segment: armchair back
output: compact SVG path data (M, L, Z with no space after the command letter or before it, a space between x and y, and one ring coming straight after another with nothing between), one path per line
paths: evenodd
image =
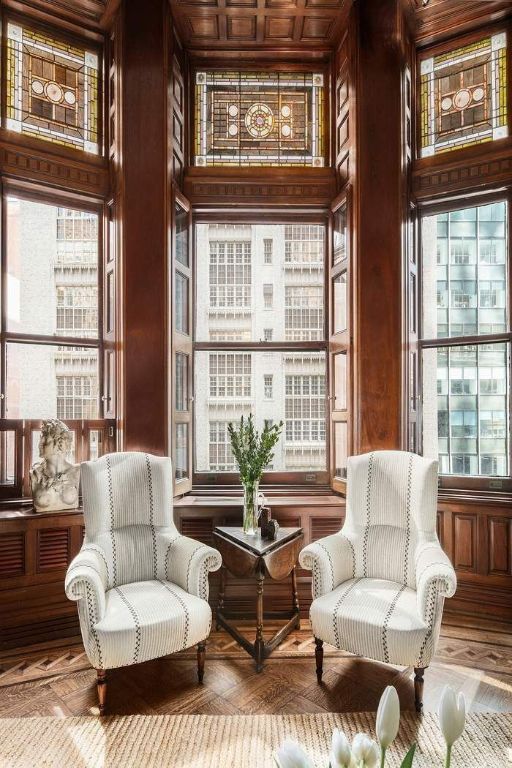
M108 560L108 588L128 583L156 578L157 572L157 531L178 534L173 521L172 468L170 459L139 452L120 452L105 455L94 461L83 462L81 466L81 477L85 530L85 545L91 548L97 546Z
M428 541L436 541L438 462L404 451L376 451L370 453L349 458L348 464L346 518L342 533L351 541L353 549L355 577L384 578L416 589L415 555L417 544Z

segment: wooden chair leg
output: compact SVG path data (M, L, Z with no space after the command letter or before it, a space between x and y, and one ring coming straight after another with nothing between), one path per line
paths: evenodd
M107 691L106 670L101 669L97 669L97 689L99 709L100 716L103 716L105 712Z
M206 642L204 641L197 644L197 668L198 680L201 685L203 683L205 662Z
M415 703L416 713L422 714L423 704L424 672L426 668L414 668L414 673Z
M315 638L315 646L316 672L318 684L322 682L323 666L323 642L320 638Z

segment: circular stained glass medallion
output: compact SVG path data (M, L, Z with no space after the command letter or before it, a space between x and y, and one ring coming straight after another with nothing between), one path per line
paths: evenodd
M76 101L76 97L74 92L70 91L66 91L64 94L64 99L66 103L70 105L74 105Z
M46 83L45 90L46 95L49 100L55 103L60 103L63 97L63 93L62 88L55 82L51 81Z
M281 113L284 118L286 118L290 116L291 112L291 108L287 105L283 105L281 108Z
M235 124L230 124L228 128L228 131L229 135L233 137L237 135L238 131L238 126Z
M473 90L473 97L474 101L478 101L477 102L482 100L484 96L484 91L483 87L479 86Z
M274 116L272 110L268 105L260 103L255 103L248 108L245 117L245 125L249 134L253 137L259 139L267 137L272 131L274 123Z
M461 89L454 95L453 99L454 105L457 109L462 110L466 108L470 103L472 99L471 92L467 89Z
M42 83L38 80L33 80L31 86L32 90L35 94L40 95L44 92L44 87Z
M282 136L286 138L290 136L291 132L291 128L288 124L284 124L281 128L281 132Z
M441 103L441 107L443 111L448 111L452 106L452 100L450 97L446 97L444 98L443 98Z

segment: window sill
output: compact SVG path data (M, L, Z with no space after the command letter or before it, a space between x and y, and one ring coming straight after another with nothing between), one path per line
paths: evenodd
M300 507L319 507L344 505L345 501L343 497L335 495L331 492L312 494L309 488L309 495L290 492L286 495L274 495L270 492L264 496L272 508L295 506ZM174 507L243 507L243 495L234 493L221 495L213 495L211 491L207 494L200 494L193 492L174 501Z

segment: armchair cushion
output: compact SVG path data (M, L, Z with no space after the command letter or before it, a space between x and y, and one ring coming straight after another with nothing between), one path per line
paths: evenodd
M161 564L160 575L163 579L178 585L188 593L208 601L209 588L208 575L210 571L216 571L221 567L222 559L218 551L209 546L174 532L159 532L157 535L159 558Z
M312 570L312 591L314 599L333 590L341 583L355 576L355 559L354 548L349 539L340 532L321 539L305 547L301 552L299 556L300 565L307 570Z
M429 627L422 619L417 610L416 592L406 585L381 579L367 578L358 578L345 581L332 591L314 600L311 607L310 616L314 635L336 647L359 655L393 664L418 666L429 637Z
M106 607L104 617L94 628L97 641L98 655L95 666L106 669L129 665L160 657L189 647L205 639L210 634L212 611L206 601L185 591L179 586L164 580L152 580L127 584L108 590L105 597Z

